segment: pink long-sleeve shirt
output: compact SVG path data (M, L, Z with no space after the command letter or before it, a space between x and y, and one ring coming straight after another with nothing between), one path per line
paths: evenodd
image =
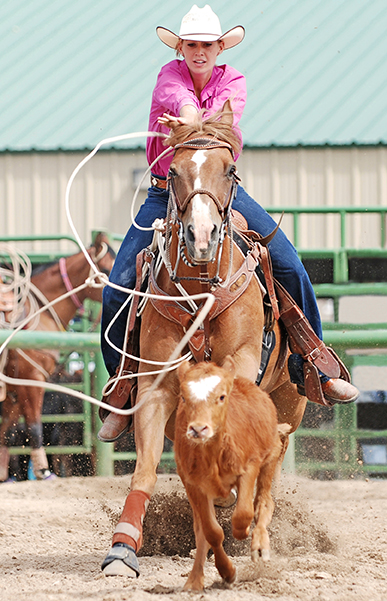
M214 66L211 78L202 91L200 101L195 94L193 82L185 61L176 59L163 66L158 76L157 82L153 92L149 123L149 131L163 132L168 134L170 130L166 127L158 123L157 118L165 113L179 117L181 108L186 105L193 105L197 110L206 109L208 116L212 115L223 106L227 99L231 100L234 117L234 126L242 139L238 125L246 103L246 86L245 77L235 69L227 65ZM151 164L166 148L161 137L148 138L146 148L148 163ZM168 155L155 164L151 171L156 175L166 177L172 159L172 155Z

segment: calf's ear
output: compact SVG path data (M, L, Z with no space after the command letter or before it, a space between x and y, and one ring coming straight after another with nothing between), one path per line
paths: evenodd
M233 359L229 354L225 359L222 366L223 368L224 369L230 373L234 378L236 369L235 362Z
M177 369L177 374L180 381L182 380L189 369L190 368L190 364L189 361L185 360L187 361L182 362Z

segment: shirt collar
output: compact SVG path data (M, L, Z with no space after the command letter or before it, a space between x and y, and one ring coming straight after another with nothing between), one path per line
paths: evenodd
M212 96L222 74L222 70L219 66L215 65L211 77L209 81L204 88L201 94L201 101L202 103L210 97ZM186 85L188 89L194 92L194 87L192 79L188 68L185 60L181 60L181 71Z

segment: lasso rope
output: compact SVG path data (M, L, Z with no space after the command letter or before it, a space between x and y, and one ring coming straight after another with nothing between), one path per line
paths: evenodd
M35 288L31 282L32 265L28 257L23 251L18 251L10 244L0 242L0 256L3 257L3 262L0 266L0 329L12 331L28 318L29 329L33 330L37 328L40 319L36 314L38 304L35 293ZM38 369L47 378L48 374L41 365L36 364L26 353L20 349L15 350L32 365ZM8 357L8 348L0 356L0 375L4 372ZM6 398L6 390L5 383L0 381L0 402Z
M162 370L136 374L143 376L158 374L156 378L145 396L131 409L119 409L85 394L67 387L52 383L23 379L11 378L0 372L0 383L17 385L32 386L65 393L121 415L129 415L138 410L151 396L168 371L175 369L183 361L187 359L189 355L181 356L182 352L209 312L215 299L212 294L206 293L190 296L182 289L182 293L192 305L196 307L195 301L204 301L203 306L195 319L169 358L166 362L155 362L135 357L137 359L145 363L164 366ZM76 176L83 167L98 151L104 145L137 137L152 136L168 137L166 135L156 132L140 132L105 139L98 143L94 149L76 166L68 181L65 196L65 208L70 227L78 244L90 266L90 275L83 284L48 303L20 322L12 331L0 348L0 357L4 353L11 339L33 318L37 318L40 314L71 295L76 294L85 287L101 287L108 285L129 295L127 300L120 310L120 313L135 295L145 298L165 299L164 295L152 295L146 292L140 292L119 286L110 282L105 274L100 272L97 266L89 255L75 227L70 210L70 190ZM163 156L172 151L172 148L167 148L147 169L138 185L133 198L131 210L133 225L139 229L148 231L159 228L156 221L150 228L143 228L136 223L134 216L134 206L142 183L154 164ZM123 356L127 353L123 350L118 348L109 340L107 335L118 315L110 323L105 336L108 343ZM181 295L167 299L181 301Z
M17 251L12 245L0 242L0 256L3 257L3 262L0 266L0 296L7 304L7 311L2 313L0 320L0 325L1 329L14 329L25 317L26 303L28 299L31 303L30 312L30 318L34 314L37 305L36 300L30 295L31 285L30 281L32 269L31 263L27 255L21 251Z

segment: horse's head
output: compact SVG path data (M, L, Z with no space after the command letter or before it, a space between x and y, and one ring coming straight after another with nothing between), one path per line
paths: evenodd
M227 213L236 191L237 175L233 153L239 149L239 140L232 128L232 112L223 110L219 121L213 118L200 123L200 127L187 134L187 126L177 126L169 140L175 151L169 174L171 197L181 225L180 234L184 241L188 257L194 264L201 264L213 261L221 238Z
M103 232L99 232L95 235L92 246L89 248L90 255L93 260L98 266L99 270L106 275L109 276L115 260L116 256L115 252L111 246L108 236Z
M100 272L104 273L105 275L109 276L115 260L116 254L112 247L110 245L107 235L103 232L98 232L95 237L92 245L88 250L90 256ZM89 287L87 296L91 299L100 302L102 301L102 293L100 288Z

